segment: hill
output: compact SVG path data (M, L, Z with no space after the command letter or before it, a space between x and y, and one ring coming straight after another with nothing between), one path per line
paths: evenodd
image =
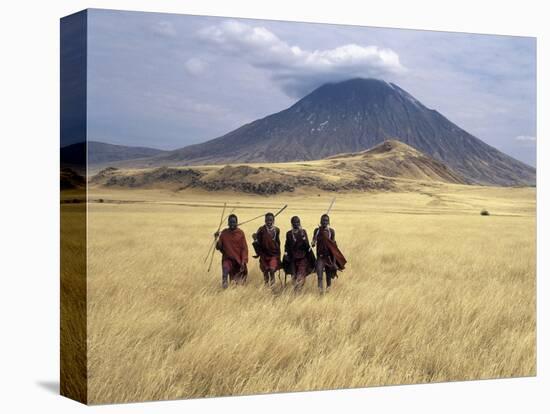
M356 153L347 153L320 160L297 163L248 164L218 166L214 165L190 167L162 167L150 169L137 169L123 170L111 167L101 171L91 178L92 185L129 188L163 188L175 190L198 188L210 191L230 190L258 194L274 194L299 190L330 191L337 192L358 190L363 191L386 191L399 189L402 183L410 180L462 184L469 183L466 179L440 162L399 141L389 140L368 150Z

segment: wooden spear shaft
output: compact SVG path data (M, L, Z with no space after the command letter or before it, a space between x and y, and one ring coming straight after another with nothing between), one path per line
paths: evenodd
M335 196L332 200L330 205L326 213L328 215L332 209L333 206L335 202Z
M220 221L217 232L218 231L219 232L223 223L224 216L227 202L226 204L225 202L224 204ZM212 248L215 244L217 240L217 237L216 237L210 247L208 251L208 253L204 260L204 262L205 264L207 260L211 253Z
M276 217L283 211L287 208L287 205L284 205L275 215L274 213L274 217Z
M244 225L257 219L265 216L265 214L260 214L262 215L257 216L243 222L238 224L238 226ZM274 217L277 217L281 212L287 208L287 205L284 205L278 212L274 214Z
M212 244L211 244L209 252L204 262L205 264L209 256L211 256L209 269L210 268L213 258L215 254L215 243L217 242L218 238L215 238ZM226 221L230 215L234 212L236 208L233 208L228 215L224 217L223 221Z
M329 215L330 212L335 202L335 197L334 197L331 202L327 211L327 212L324 214ZM314 238L312 241L312 246L311 244L310 249L311 251L313 246L314 247L316 243L316 239ZM320 228L319 226L318 228Z

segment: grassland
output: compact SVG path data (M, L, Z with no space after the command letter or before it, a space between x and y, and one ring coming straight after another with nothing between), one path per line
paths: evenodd
M60 222L61 243L60 250L61 254L60 261L60 367L60 394L83 402L87 402L87 341L86 318L87 314L86 253L86 195L84 189L74 189L62 191Z
M256 262L251 264L248 284L222 291L218 255L209 274L203 261L220 217L222 203L227 201L242 221L287 203L288 207L275 223L286 232L291 216L297 214L310 234L334 194L306 192L268 197L230 193L185 192L91 188L88 225L88 398L91 403L118 402L416 383L535 375L535 282L535 190L531 188L494 188L432 183L408 192L351 193L338 196L332 218L340 247L350 262L328 295L319 296L313 274L309 276L303 293L295 296L291 289L265 289ZM248 238L262 222L258 221L242 226ZM484 207L491 216L479 215Z

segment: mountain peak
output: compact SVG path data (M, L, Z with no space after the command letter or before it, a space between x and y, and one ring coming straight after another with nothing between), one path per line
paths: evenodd
M351 87L356 88L378 86L376 87L381 87L392 88L392 84L386 81L376 78L367 78L355 77L357 78L352 78L345 80L337 82L329 82L320 87L326 86L345 87Z
M354 78L338 82L333 82L324 84L315 90L309 95L304 98L312 97L316 98L323 95L338 94L345 97L356 95L371 94L390 94L396 91L393 85L383 80L372 78Z
M420 109L428 109L409 93L393 83L384 80L373 78L353 78L347 80L331 83L327 83L319 87L296 103L291 108L295 110L304 110L318 113L320 109L322 110L330 107L336 110L343 109L348 112L358 112L371 111L384 106L401 106L406 105Z

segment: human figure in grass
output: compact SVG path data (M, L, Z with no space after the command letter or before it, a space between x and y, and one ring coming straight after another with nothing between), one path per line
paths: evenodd
M302 228L299 216L295 216L291 218L292 228L286 233L285 250L283 261L283 265L287 274L291 274L294 285L295 292L301 291L307 277L315 268L315 257L311 248L306 230Z
M346 262L345 258L338 248L335 238L335 230L330 225L330 217L326 214L322 214L320 221L320 226L316 228L313 235L312 246L316 248L317 252L316 270L318 282L319 293L323 293L323 272L326 276L326 286L327 292L331 287L332 279L337 277L337 270L344 270Z
M272 286L275 282L275 272L281 268L281 263L280 258L281 254L280 243L280 229L274 225L275 218L273 213L267 213L265 216L265 224L258 229L252 236L254 240L253 244L256 254L255 258L259 257L260 267L264 277L265 284Z
M238 228L238 217L234 214L228 215L228 227L222 231L214 233L214 237L218 239L216 245L216 249L222 253L222 287L227 289L229 281L233 281L238 284L242 284L246 281L247 275L248 249L246 239L243 231Z

